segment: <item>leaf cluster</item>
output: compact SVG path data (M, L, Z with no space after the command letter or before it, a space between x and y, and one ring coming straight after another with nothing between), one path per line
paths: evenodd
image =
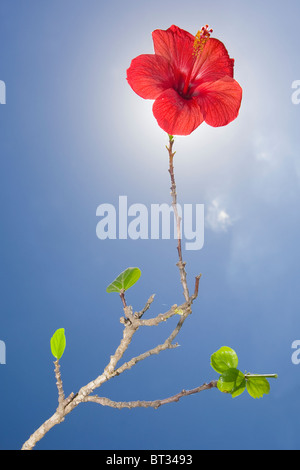
M234 398L242 394L247 389L249 395L255 399L261 398L270 392L270 385L265 376L257 374L242 373L237 367L239 362L238 357L235 351L229 347L225 346L214 353L211 357L211 366L220 375L217 386L220 391L224 393L229 393ZM275 374L273 378L278 378Z

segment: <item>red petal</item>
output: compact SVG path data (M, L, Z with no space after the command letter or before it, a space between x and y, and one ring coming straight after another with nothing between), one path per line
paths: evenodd
M166 132L171 135L188 135L200 125L203 121L203 116L201 112L200 107L196 99L185 100L173 89L168 89L157 98L153 105L153 113L160 127Z
M194 69L192 75L194 81L208 82L217 80L225 76L233 77L233 70L234 60L230 58L226 48L222 42L211 37L207 42L201 54L197 58L194 65Z
M171 67L165 58L151 54L145 54L139 56L132 60L131 64L127 72L127 80L132 89L140 96L145 99L155 99L165 90L171 87L174 81L173 75Z
M214 127L224 126L234 120L238 115L242 97L242 89L238 83L233 79L229 77L224 77L224 78L214 82L206 82L197 87L196 92L200 94L196 98L201 109L206 123Z
M156 30L152 32L155 54L162 56L170 62L176 68L184 73L188 73L190 70L194 61L193 52L194 36L174 25L166 30Z

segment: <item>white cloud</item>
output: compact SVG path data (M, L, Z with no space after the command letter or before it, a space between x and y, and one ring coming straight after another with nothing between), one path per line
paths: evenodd
M214 199L208 208L206 218L206 223L209 228L216 232L222 232L227 231L228 227L232 225L233 222L231 217L221 205L220 201L218 199Z

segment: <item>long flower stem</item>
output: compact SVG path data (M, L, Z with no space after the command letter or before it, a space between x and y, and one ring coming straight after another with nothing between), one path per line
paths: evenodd
M189 293L187 282L187 276L185 268L186 263L183 261L182 257L181 234L181 218L178 213L177 200L177 191L174 172L174 166L173 162L174 156L176 152L173 152L173 148L174 140L173 136L169 135L169 145L167 148L169 155L169 171L171 179L171 187L172 205L175 217L176 222L177 234L177 239L178 243L177 248L179 260L177 264L180 272L181 283L183 287L183 291L186 302L189 302L190 298Z

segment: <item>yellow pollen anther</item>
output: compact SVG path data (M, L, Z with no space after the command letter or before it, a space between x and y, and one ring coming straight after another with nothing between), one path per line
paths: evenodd
M193 56L197 56L202 52L207 41L210 37L210 36L213 31L212 29L208 30L209 26L207 25L204 27L199 31L197 33L195 36L194 44L193 49L194 47Z

